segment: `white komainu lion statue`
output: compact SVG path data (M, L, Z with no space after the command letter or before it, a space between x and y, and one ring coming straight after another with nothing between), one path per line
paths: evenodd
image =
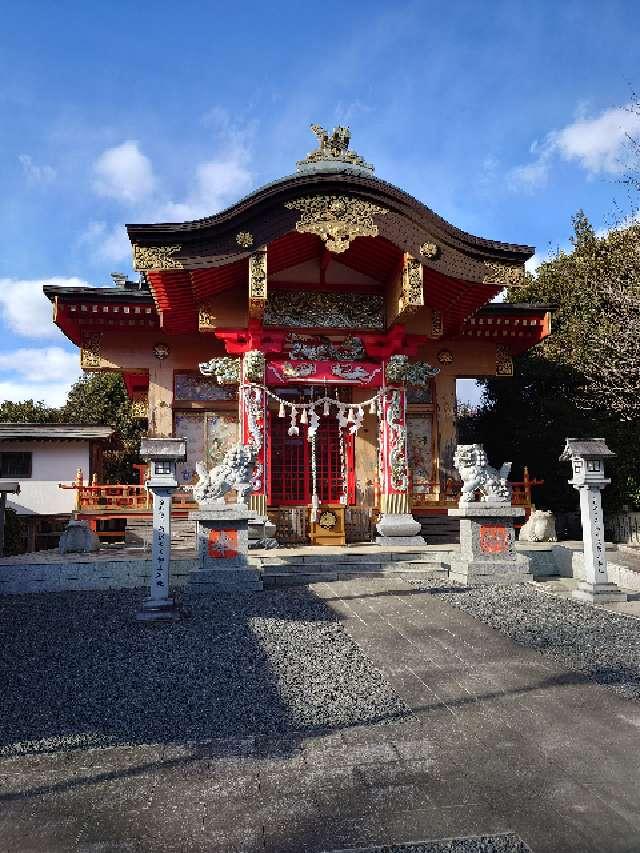
M512 463L506 461L499 470L490 466L482 444L457 445L453 461L455 466L459 472L463 482L460 500L461 505L475 501L475 494L478 490L481 494L481 501L499 504L511 504L511 487L507 480Z
M199 481L193 488L194 499L200 504L209 504L223 501L226 494L232 489L236 489L238 503L245 503L248 495L252 490L252 472L254 467L257 451L254 445L236 444L229 448L220 464L208 471L203 462L196 463L196 469L199 476Z
M538 510L534 510L520 531L519 540L530 542L553 542L557 541L557 537L555 523L555 519L551 511Z

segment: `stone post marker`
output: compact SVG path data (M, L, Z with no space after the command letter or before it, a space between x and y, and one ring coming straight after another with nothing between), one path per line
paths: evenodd
M19 481L3 479L0 479L0 557L4 555L5 525L5 517L6 497L7 493L20 494L20 486Z
M171 621L179 619L174 598L169 596L169 588L171 549L171 506L172 496L178 485L176 478L176 462L186 459L186 438L143 438L140 449L141 457L150 462L151 475L146 485L152 494L153 506L152 573L150 589L150 596L144 600L142 610L136 614L137 621Z
M604 525L601 504L601 490L612 481L604 476L604 460L615 455L607 446L603 438L588 438L582 439L568 438L559 461L571 461L573 476L568 482L579 491L584 548L584 565L585 579L572 594L574 598L595 603L604 603L627 600L627 595L608 579L607 564L604 539Z

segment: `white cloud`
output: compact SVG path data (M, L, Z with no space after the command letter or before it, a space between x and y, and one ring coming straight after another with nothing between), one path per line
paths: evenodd
M184 200L175 202L169 201L159 205L155 210L156 221L183 221L201 218L212 214L234 202L253 186L253 176L248 166L248 158L243 146L227 152L223 157L204 162L197 166L193 187Z
M26 400L43 401L46 405L57 407L63 405L66 401L69 389L73 383L61 381L57 382L33 383L0 379L0 402L7 400L18 403Z
M250 168L250 141L255 128L250 124L245 126L234 124L226 112L219 109L212 109L205 117L205 123L212 128L216 143L214 156L197 164L187 177L188 185L182 196L174 197L157 177L152 162L141 152L138 141L127 141L102 153L94 165L95 176L94 189L102 195L114 198L126 204L128 221L147 222L179 222L202 218L217 212L235 201L250 190L254 183L254 176ZM120 263L130 259L131 247L125 230L121 225L100 221L90 222L79 241L88 245L95 260L101 262Z
M123 201L135 203L140 201L149 196L153 191L156 183L150 159L141 152L138 141L128 140L119 145L106 150L101 154L94 164L95 181L93 185L96 192L101 195Z
M531 163L513 168L508 174L507 178L509 186L513 189L523 189L529 191L536 189L545 185L548 180L550 168L550 157L546 154L541 154L538 159Z
M541 143L535 142L530 149L535 156L532 162L514 167L508 175L508 182L512 189L523 189L531 191L547 184L554 158L578 163L590 177L601 174L614 175L623 173L627 167L625 158L629 137L635 138L640 136L640 112L631 105L607 109L594 118L580 117L561 129L550 131Z
M92 221L79 239L79 242L90 246L95 260L99 262L119 263L125 261L131 261L131 246L124 226L120 225L110 227L103 221Z
M79 376L80 372L78 352L71 352L58 346L40 348L19 348L10 352L0 352L0 374L8 373L19 376L28 382L39 383L62 381L74 382Z
M27 154L19 154L18 158L28 182L33 185L46 185L52 182L56 177L56 172L54 168L49 165L38 165L34 163L32 157Z
M20 279L4 278L0 279L0 315L6 326L13 332L23 337L36 338L60 338L61 331L53 324L51 303L44 295L42 288L46 284L70 287L90 287L86 281L76 278L55 277L47 279Z
M552 144L566 160L577 160L584 169L592 174L606 173L611 174L619 174L625 170L624 156L629 136L640 134L640 114L630 107L609 108L595 118L578 120L551 135Z

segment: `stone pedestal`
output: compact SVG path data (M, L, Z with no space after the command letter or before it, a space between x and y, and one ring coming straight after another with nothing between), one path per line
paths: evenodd
M524 517L524 508L485 502L467 503L448 511L449 516L460 518L460 556L451 562L450 579L467 585L488 584L509 584L532 580L529 558L515 551L514 519Z
M93 553L98 551L100 547L100 542L98 537L90 528L87 521L70 520L60 537L58 550L61 555L69 553Z
M191 577L190 586L191 592L228 592L262 590L262 583L259 573L249 565L248 554L249 535L248 526L251 511L243 504L226 504L222 503L207 506L203 505L198 511L189 513L189 519L197 522L196 538L200 569Z
M581 581L577 589L572 592L572 597L575 599L585 601L596 604L603 604L622 601L627 601L627 593L623 592L615 583L611 582L592 583L588 581Z
M248 523L248 540L249 548L266 548L277 547L277 542L275 538L276 526L266 515L262 515L251 509L250 508Z
M384 513L376 526L377 531L380 535L376 536L376 543L382 545L425 545L425 539L419 535L421 528L420 523L414 519L410 512L404 513Z

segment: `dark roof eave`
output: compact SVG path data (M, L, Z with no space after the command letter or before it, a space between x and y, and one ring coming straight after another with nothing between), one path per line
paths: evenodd
M528 313L553 312L558 308L557 303L489 303L483 307L477 312L476 316L490 314L507 316L505 315L511 315L515 316Z
M67 287L55 285L43 285L43 292L52 303L57 295L65 300L69 297L76 300L84 298L89 299L94 302L138 302L153 305L154 301L151 292L144 290L131 290L120 288L82 287Z
M406 191L378 178L346 169L342 171L315 172L289 176L264 186L227 208L212 216L197 220L175 223L126 224L126 228L131 242L149 246L165 244L169 239L201 240L204 232L225 231L233 227L240 229L244 220L258 212L260 208L273 205L280 196L283 202L310 190L321 190L328 193L347 188L361 196L367 196L373 201L394 209L414 219L418 219L425 228L434 231L444 239L448 237L463 244L468 252L495 257L522 264L534 255L536 248L523 244L511 244L472 235L452 225Z

